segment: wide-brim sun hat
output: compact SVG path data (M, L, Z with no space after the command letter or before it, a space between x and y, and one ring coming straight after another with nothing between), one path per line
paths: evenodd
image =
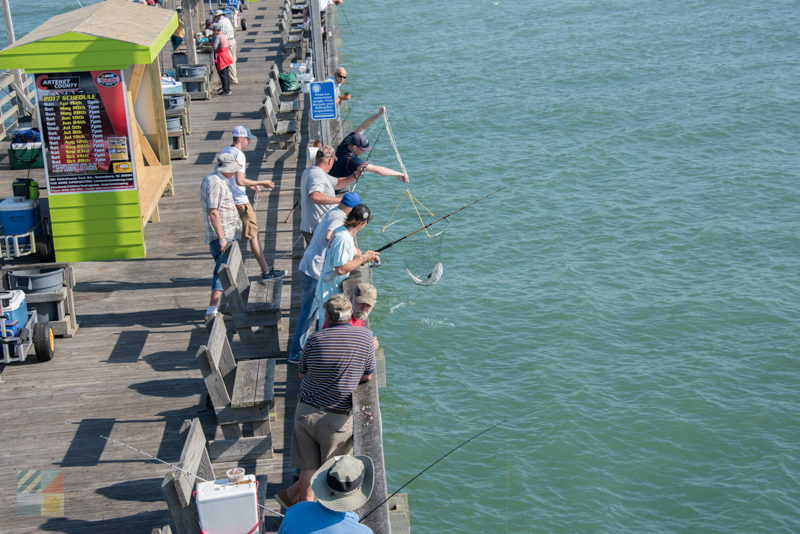
M362 506L368 501L373 489L374 481L374 463L368 456L360 456L344 455L334 457L325 462L314 474L311 480L311 486L317 499L324 507L334 511L343 512L356 510Z

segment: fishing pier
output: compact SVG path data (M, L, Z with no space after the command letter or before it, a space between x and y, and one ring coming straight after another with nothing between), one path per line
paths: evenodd
M330 73L337 62L335 9L326 12L326 39L314 46L308 34L290 28L298 13L286 0L262 0L245 4L246 29L238 30L238 81L231 96L216 96L216 73L195 93L181 126L179 143L169 145L170 183L153 195L142 222L147 257L72 263L75 281L73 293L79 330L71 337L58 337L53 361L10 365L1 370L0 475L2 530L16 532L113 533L193 532L191 494L181 494L188 480L175 470L131 449L136 449L199 475L212 472L219 478L236 465L260 477L264 501L261 532L277 532L280 507L272 496L293 482L289 455L293 417L299 380L295 368L286 364L285 350L301 300L300 280L294 277L303 249L297 209L299 176L310 163L307 147L319 137L333 145L348 128L330 120L321 129L309 118L305 95L277 95L278 105L297 102L297 111L279 114L270 95L275 67L282 73L313 49L317 68ZM249 299L262 290L268 317L254 327L220 319L207 331L204 319L213 262L203 235L204 214L198 201L201 178L212 171L214 156L230 143L232 128L247 125L258 137L247 152L247 178L274 180L277 189L259 193L252 200L262 233L259 237L268 263L290 274L272 285L250 284ZM249 406L266 414L261 420L248 419L243 426L222 419L220 404L207 405L208 381L199 363L204 345L208 353L229 350L242 383L252 371L270 386ZM385 362L379 357L379 379L362 385L354 397L355 453L371 455L377 466L376 489L361 516L387 496L378 387L386 383ZM366 523L378 534L410 532L407 497L400 493L372 514ZM174 0L165 7L182 8L187 41L208 14L207 1ZM44 170L13 171L0 161L0 194L10 197L12 180L27 176L45 184ZM260 269L241 241L243 273L253 281ZM191 63L209 65L210 55L190 45L185 52ZM174 68L170 43L158 53L161 70ZM355 272L345 289L371 276L367 269ZM280 132L285 120L296 120L296 132ZM235 391L232 407L248 407Z

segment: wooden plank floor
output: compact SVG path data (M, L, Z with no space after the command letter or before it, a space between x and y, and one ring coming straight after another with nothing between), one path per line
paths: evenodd
M192 102L192 129L187 160L173 160L176 196L161 199L161 222L146 225L147 259L74 264L77 281L75 300L81 327L74 339L56 339L56 357L49 363L10 364L3 372L4 384L0 384L0 491L0 532L146 533L171 521L159 487L168 468L100 438L104 434L171 462L178 461L181 445L177 434L184 418L201 417L208 438L214 433L214 414L204 407L205 388L194 358L196 348L208 339L203 323L213 262L203 238L203 216L199 204L199 186L203 176L212 170L212 157L230 142L232 128L240 123L252 128L260 140L247 151L249 177L268 176L283 188L259 197L256 210L263 233L267 261L291 272L299 262L292 254L302 250L296 229L297 213L283 224L296 198L295 183L306 163L304 149L287 154L268 154L259 111L269 65L278 58L280 39L276 26L279 0L261 0L245 12L249 31L239 33L239 83L233 86L233 96ZM260 462L257 469L268 476L268 497L290 481L287 453L291 418L297 383L294 373L287 379L285 359L278 360L275 384L277 421L273 423L275 459ZM25 515L18 505L17 476L26 468L64 473L63 513ZM299 290L290 275L284 280L283 307L286 326L280 335L285 348L291 306L299 306ZM0 193L9 194L12 179L25 176L25 170L0 172ZM259 272L254 259L246 261L252 276ZM42 171L32 171L31 176L44 182ZM268 532L276 530L277 521L267 521ZM217 474L222 476L227 465L220 465ZM308 142L305 131L300 146Z

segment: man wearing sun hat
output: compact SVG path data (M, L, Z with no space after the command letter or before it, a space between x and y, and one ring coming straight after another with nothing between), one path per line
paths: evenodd
M288 508L277 534L303 534L311 532L318 534L369 534L373 531L365 525L359 523L359 516L353 511L363 506L369 500L374 484L374 466L372 460L367 456L342 455L333 457L326 462L314 473L311 484L317 498L317 502L305 501Z
M238 172L243 171L244 167L237 162L235 155L227 153L221 153L216 156L216 163L215 172L206 176L201 183L200 194L200 199L205 221L205 237L215 262L211 285L211 296L206 315L206 325L212 321L217 312L223 289L218 273L221 264L227 262L226 250L228 245L236 236L241 224L227 181Z

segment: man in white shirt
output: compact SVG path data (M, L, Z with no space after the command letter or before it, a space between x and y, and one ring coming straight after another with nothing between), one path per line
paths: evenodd
M233 128L233 144L223 149L222 153L233 154L243 169L227 180L235 205L243 226L242 237L248 240L251 251L262 270L262 280L273 280L283 278L286 274L286 270L278 270L269 267L263 255L263 251L259 239L259 230L254 209L250 203L245 187L259 187L274 188L274 183L269 180L249 180L245 175L246 159L243 152L252 140L257 139L247 127L240 125Z

